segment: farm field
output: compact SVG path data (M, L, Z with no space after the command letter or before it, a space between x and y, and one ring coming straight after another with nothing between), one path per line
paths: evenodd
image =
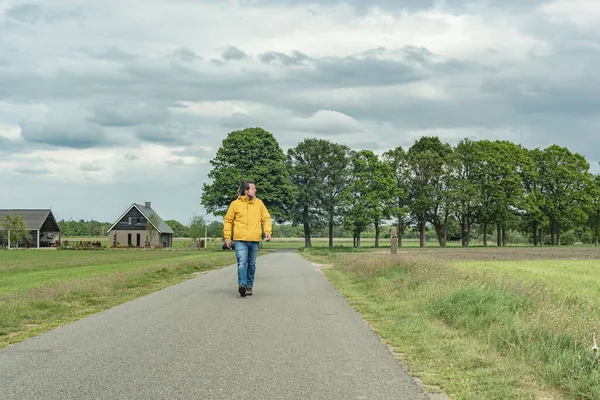
M600 289L600 249L588 247L492 248L401 249L397 255L378 253L327 253L320 249L302 251L308 258L322 267L322 271L369 323L409 366L411 373L433 388L441 388L453 398L502 399L542 398L547 399L600 399L600 365L592 350L592 334L600 335L600 303L596 300Z

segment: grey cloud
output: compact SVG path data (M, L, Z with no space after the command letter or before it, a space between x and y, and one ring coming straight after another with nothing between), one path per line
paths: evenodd
M248 58L248 56L245 52L238 48L233 46L229 46L222 54L221 57L225 60L229 61L234 60L240 60Z
M11 8L6 11L6 15L18 21L32 24L38 22L43 18L43 14L41 6L34 4L28 3L15 6Z
M188 145L192 143L192 139L194 136L194 127L177 126L147 125L136 127L136 137L143 141L168 145Z
M138 58L136 55L126 52L117 47L111 47L104 50L99 51L95 51L85 50L84 52L94 58L99 59L118 62L130 62Z
M50 172L47 168L31 166L21 166L14 169L14 172L21 174L30 175L46 175L50 174Z
M170 56L173 58L178 60L182 62L192 62L196 60L201 60L202 58L196 54L196 53L191 50L184 48L179 48L172 52Z
M92 172L102 171L103 169L103 167L95 163L84 163L82 164L81 164L79 169L83 171Z
M160 126L154 126L148 125L146 126L141 126L136 129L136 136L140 139L148 142L161 143L174 143L176 140L174 136L170 135L168 131L164 127Z
M186 157L194 157L199 159L206 158L212 158L215 152L212 149L208 150L204 148L196 147L186 147L184 150L174 151L172 153L179 156Z
M92 124L74 121L69 121L69 118L59 119L53 116L49 121L41 123L32 121L25 122L21 124L21 135L27 142L45 144L61 147L65 147L81 149L95 147L106 143L106 137L104 132L97 126Z
M33 3L26 3L22 4L16 5L6 10L5 14L8 18L21 23L28 24L36 24L41 22L50 23L58 22L64 20L78 17L82 15L81 11L77 8L71 8L56 6L43 6Z
M331 58L320 60L315 63L316 71L299 72L299 75L311 76L311 80L315 81L318 80L323 86L346 87L350 87L391 85L420 80L425 78L424 74L415 68L405 63L397 61L365 58L344 57L346 58Z
M305 61L309 61L310 57L301 52L297 51L293 51L291 56L280 52L270 51L260 55L260 60L263 62L268 63L276 61L284 65L299 65L304 64Z
M234 129L242 129L249 126L257 126L261 124L253 118L245 114L235 113L230 116L219 120L219 124L224 127Z
M251 0L247 3L252 6L299 7L307 7L315 14L319 14L319 6L329 6L334 5L347 4L355 8L358 12L365 13L375 9L380 9L388 12L415 11L427 10L441 5L443 7L454 12L469 12L472 6L485 6L513 11L535 7L541 4L547 3L548 0L446 0L441 3L437 0L379 0L375 2L363 0Z
M125 154L123 158L126 160L132 161L135 160L139 159L139 157L135 155L131 154L127 153L129 154Z
M108 127L123 127L147 124L164 124L169 116L168 110L163 106L156 105L136 104L129 103L127 104L113 104L109 105L105 104L93 107L93 115L89 117L89 121Z

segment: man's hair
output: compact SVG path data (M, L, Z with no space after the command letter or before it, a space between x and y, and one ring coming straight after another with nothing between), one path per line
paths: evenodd
M245 181L243 182L242 182L238 191L238 195L241 196L245 195L245 191L249 189L251 184L256 184L252 181Z

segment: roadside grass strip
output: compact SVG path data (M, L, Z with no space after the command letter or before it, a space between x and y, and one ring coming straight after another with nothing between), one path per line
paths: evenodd
M600 336L600 308L593 282L599 282L600 271L592 268L592 262L575 260L523 261L520 269L514 261L495 262L486 269L485 262L475 262L452 264L440 259L411 252L396 254L325 254L321 249L312 256L310 250L303 253L310 259L321 264L333 265L333 268L323 268L323 272L381 337L407 364L410 372L432 388L439 387L453 399L563 399L600 399L600 364L592 349L592 335ZM565 272L565 265L570 269L586 272L569 274L569 280L560 278Z

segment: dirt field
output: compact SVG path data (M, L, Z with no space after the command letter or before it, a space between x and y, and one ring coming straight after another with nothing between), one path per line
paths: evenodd
M508 247L504 248L492 247L485 248L481 247L467 248L448 248L416 249L412 248L398 249L398 252L405 252L416 253L420 255L440 258L449 261L468 261L473 260L492 261L496 260L501 261L524 260L565 260L596 259L600 260L600 248L588 247L556 247L547 246L539 248L523 247Z

